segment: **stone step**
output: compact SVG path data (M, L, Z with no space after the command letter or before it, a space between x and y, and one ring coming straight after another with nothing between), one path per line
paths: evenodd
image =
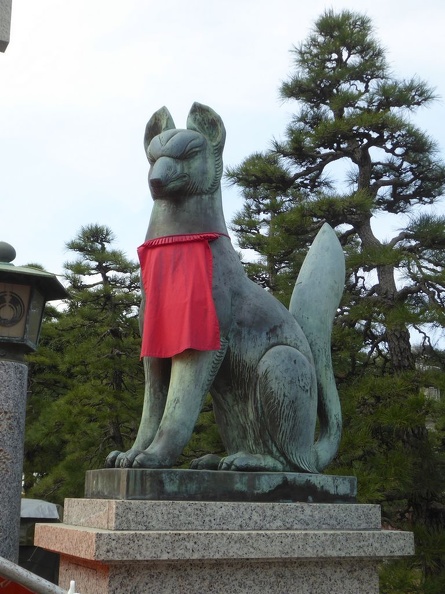
M36 524L35 544L67 556L110 563L114 562L181 561L187 560L272 559L343 559L379 559L413 555L413 533L386 530L376 531L283 531L277 530L251 531L116 531L70 526L65 524Z
M171 530L175 531L188 530L202 531L221 530L235 531L272 530L379 530L381 526L380 509L379 505L369 505L347 504L265 503L181 501L139 501L96 499L65 499L64 522L71 525L112 530L149 530L154 531Z

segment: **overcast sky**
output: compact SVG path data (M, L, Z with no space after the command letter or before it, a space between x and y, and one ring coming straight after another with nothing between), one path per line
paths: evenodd
M84 224L97 223L109 225L117 237L117 246L136 260L136 247L143 242L152 204L147 185L148 166L142 146L144 127L151 114L164 104L168 107L178 127L184 127L189 108L195 100L210 106L222 116L227 132L224 164L234 166L253 151L267 149L272 136L280 138L294 106L278 99L278 86L291 72L292 58L290 48L306 38L315 19L327 8L347 8L365 13L373 20L378 38L388 50L388 60L399 78L420 75L445 98L445 2L438 0L341 0L328 3L318 0L303 2L296 0L104 0L13 0L10 45L0 57L0 239L13 244L17 251L16 266L36 261L53 273L62 273L64 261L73 257L63 247ZM415 117L415 122L438 141L445 159L445 102L441 100ZM235 189L223 189L227 221L241 205Z

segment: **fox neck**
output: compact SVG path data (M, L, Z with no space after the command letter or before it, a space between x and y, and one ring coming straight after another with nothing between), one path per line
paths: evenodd
M221 191L219 187L215 193L195 195L183 198L179 197L157 198L154 202L146 237L147 240L165 236L182 234L215 232L228 235L223 213L221 195Z

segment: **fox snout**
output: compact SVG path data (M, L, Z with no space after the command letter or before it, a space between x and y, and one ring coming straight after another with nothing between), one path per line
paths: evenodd
M164 156L158 159L152 166L149 176L149 186L154 197L165 196L176 192L180 190L184 191L188 182L189 178L188 174L184 173L179 160L170 157Z
M160 178L150 178L149 181L150 188L152 192L156 194L158 192L164 187L164 183L162 179Z

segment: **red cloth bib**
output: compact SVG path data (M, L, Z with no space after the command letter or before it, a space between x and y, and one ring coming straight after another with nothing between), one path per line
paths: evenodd
M154 357L169 358L187 349L206 350L220 350L219 324L212 295L212 254L209 242L219 238L219 233L204 233L161 237L147 241L138 248L138 254L141 267L143 287L146 295L142 341L141 357Z

